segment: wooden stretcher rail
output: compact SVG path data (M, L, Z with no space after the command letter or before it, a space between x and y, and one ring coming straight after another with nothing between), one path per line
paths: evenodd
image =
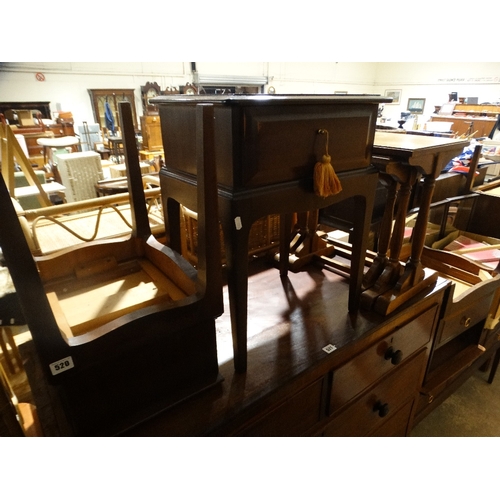
M79 243L92 241L103 238L123 236L130 233L132 229L129 192L112 195L31 210L18 211L18 215L23 225L26 238L34 255L43 255ZM162 234L164 230L163 212L160 205L160 188L148 188L144 192L148 207L148 216L154 234Z
M20 211L17 216L24 216L29 221L41 216L55 216L111 205L122 203L126 203L130 201L129 193L120 193L104 197L100 197L59 205L55 205L38 209ZM158 187L145 189L144 192L146 199L154 198L159 196L162 190Z
M46 286L47 295L60 329L67 339L84 334L112 320L144 307L182 299L187 296L171 279L160 271L146 259L137 259L120 264L113 259L106 259L106 266L97 266L101 271L97 282L95 275L88 279L85 275L79 279L70 278L53 286Z

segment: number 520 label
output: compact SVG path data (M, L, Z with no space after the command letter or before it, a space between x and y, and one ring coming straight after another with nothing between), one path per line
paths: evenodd
M52 375L57 375L65 371L74 367L74 365L73 360L71 356L64 358L50 364L49 367L51 371Z

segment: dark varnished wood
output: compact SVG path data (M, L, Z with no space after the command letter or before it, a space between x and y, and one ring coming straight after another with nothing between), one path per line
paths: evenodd
M418 355L414 357L399 370L387 378L373 390L369 391L354 404L332 421L325 430L325 436L361 436L373 434L381 423L391 420L392 416L401 408L401 401L405 401L409 392L417 393L425 366L426 355L424 351L420 351ZM401 437L406 435L410 411L406 409L404 420L405 425L397 424L396 431ZM386 430L383 435L388 435Z
M335 384L335 369L348 362L395 331L395 325L406 324L413 318L439 305L448 283L441 280L435 289L420 295L398 311L388 316L380 315L372 311L360 311L355 314L348 313L343 305L348 295L348 282L338 275L314 266L308 266L307 271L282 277L261 260L250 264L249 297L248 369L246 373L234 372L231 360L230 314L226 311L217 321L217 338L221 373L225 379L220 385L181 404L131 430L128 435L145 436L262 435L299 435L320 432L327 422L326 409L332 382L331 373ZM321 349L330 343L338 348L329 355ZM424 324L432 336L432 321ZM412 386L410 397L414 397L416 388ZM224 298L227 306L228 297L226 288ZM427 344L423 341L417 344L422 348ZM415 347L407 350L410 357Z
M226 436L230 435L281 436L318 435L370 389L378 394L378 381L382 376L383 390L385 377L395 377L399 382L397 394L392 396L390 419L375 419L375 426L356 429L361 434L371 431L380 435L403 435L410 426L409 420L416 389L413 377L409 382L398 377L399 371L419 353L419 359L426 359L434 333L433 318L449 285L446 281L439 281L435 288L421 294L390 315L380 315L372 311L347 312L343 305L348 295L348 282L339 275L311 264L304 272L281 277L263 258L250 263L249 288L249 307L248 372L235 373L232 360L231 323L228 307L227 287L224 292L225 313L216 321L219 370L224 380L219 384L166 410L147 408L150 412L142 423L121 433L126 436ZM35 377L39 370L35 355L28 356L27 368L41 408L46 408L40 417L47 435L62 435L54 416L60 407L51 400L51 388L43 385L43 377ZM403 350L401 363L394 365L384 356L389 346ZM348 366L361 366L354 374L360 379L353 384L352 377L335 376ZM333 414L329 409L332 390L337 394L350 394L335 407ZM328 355L322 348L330 344L336 346L337 350ZM22 345L24 350L30 348L30 343ZM334 424L332 432L341 432Z
M163 204L166 210L172 247L180 251L180 227L178 223L179 203L192 209L195 201L196 172L192 147L195 130L194 111L196 103L207 102L214 104L216 125L215 151L219 189L219 210L225 241L234 349L235 370L243 372L247 369L247 264L249 232L253 222L266 215L279 214L284 216L283 228L287 227L286 214L302 213L328 206L354 196L359 197L355 215L353 255L351 266L352 283L347 305L351 312L358 307L367 237L376 184L375 170L370 168L371 151L378 104L385 101L379 96L268 96L264 95L210 96L164 96L151 100L158 104L161 119L166 168L161 170ZM313 166L325 152L324 139L318 140L320 129L328 129L332 163L340 178L343 189L339 195L322 198L313 193ZM282 263L281 274L287 271ZM282 254L286 251L287 245L283 244Z
M366 289L373 287L384 270L390 257L388 254L391 237L392 225L394 217L396 199L399 188L399 183L391 176L382 172L379 175L379 183L386 188L387 193L384 210L379 229L377 249L377 254L370 268L365 274L363 278L363 288ZM370 304L362 304L366 309L370 309ZM361 300L366 299L366 294Z
M394 370L398 365L408 358L414 357L414 353L429 345L432 339L433 325L437 325L439 306L435 304L407 324L400 324L397 329L376 343L354 359L335 371L335 386L332 391L332 396L330 402L330 412L334 413L358 394L364 390L367 385L371 385L381 374L387 374ZM398 356L390 356L390 354L398 352ZM427 355L423 358L427 359Z

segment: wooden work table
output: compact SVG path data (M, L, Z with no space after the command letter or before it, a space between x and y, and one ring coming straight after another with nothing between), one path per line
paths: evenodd
M181 251L179 218L180 204L196 212L195 124L194 115L197 105L213 105L216 124L215 140L212 148L217 162L218 199L220 219L226 251L234 352L235 370L245 372L247 364L247 269L249 232L253 223L263 216L281 214L282 230L280 254L280 265L285 262L282 258L290 249L288 227L290 214L313 211L356 196L353 255L351 265L351 289L345 307L354 310L358 307L361 290L362 272L377 176L370 163L378 106L388 98L366 95L333 96L317 95L270 95L196 96L170 95L151 99L159 106L165 154L165 167L160 171L163 205L167 210L170 244L176 251ZM323 197L316 195L313 186L314 165L329 151L343 188L340 193ZM283 266L280 273L287 274Z

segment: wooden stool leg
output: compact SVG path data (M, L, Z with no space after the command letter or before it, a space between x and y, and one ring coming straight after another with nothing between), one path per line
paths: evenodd
M15 373L14 367L11 360L9 351L8 350L7 345L4 338L4 328L0 326L0 346L2 350L4 356L8 371L13 374L14 373Z
M15 359L17 363L19 370L22 366L22 360L18 350L10 327L0 327L0 343L8 369L11 374L15 374L17 370L13 363L13 359ZM10 351L9 353L8 344L10 347Z
M11 349L13 355L18 365L18 368L21 369L23 365L22 359L13 335L12 328L8 327L5 327L6 332Z

